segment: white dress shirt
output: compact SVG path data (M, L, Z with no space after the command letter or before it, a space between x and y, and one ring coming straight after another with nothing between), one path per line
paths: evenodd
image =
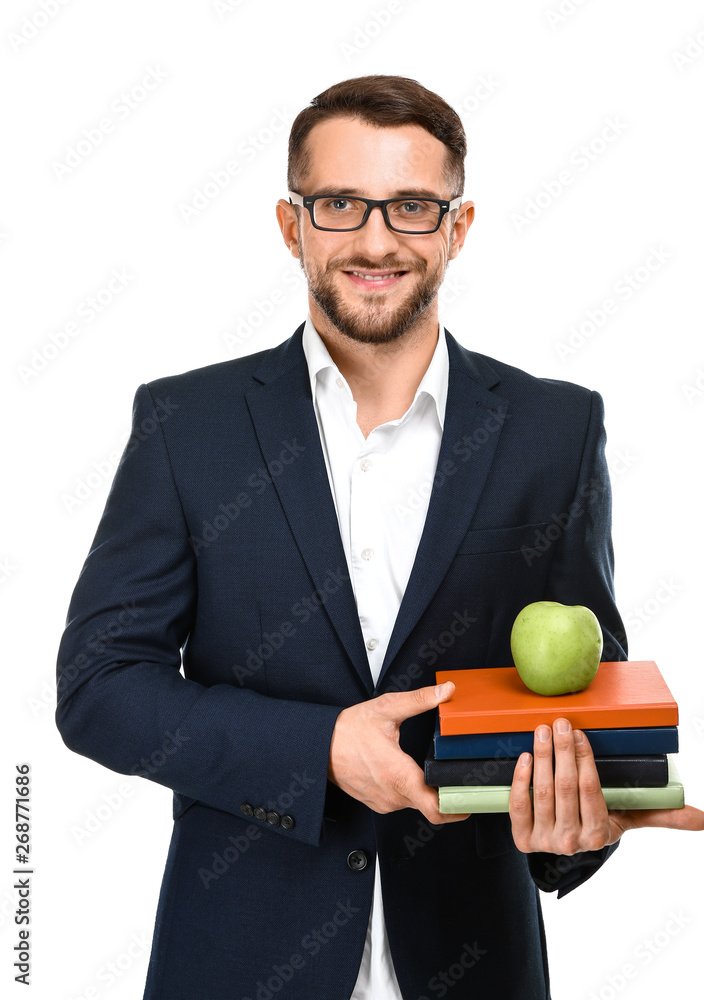
M308 314L301 342L307 361L316 416L341 535L373 680L376 684L421 537L440 448L446 406L449 360L442 320L435 352L406 413L373 429L366 439L356 421L357 405L348 384L334 362ZM402 1000L392 961L384 922L380 873L376 863L374 891L365 945L357 982L350 1000Z

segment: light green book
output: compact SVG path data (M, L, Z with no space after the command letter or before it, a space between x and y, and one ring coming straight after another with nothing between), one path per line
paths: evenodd
M674 761L674 754L667 754L668 766L668 785L660 787L602 787L602 791L609 810L635 809L684 808L684 789ZM438 787L439 799L439 812L447 814L478 813L497 813L509 811L510 785L484 785L480 786L442 786ZM532 800L532 786L530 792Z

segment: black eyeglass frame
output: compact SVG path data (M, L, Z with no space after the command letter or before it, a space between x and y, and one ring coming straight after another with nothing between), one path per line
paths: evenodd
M313 227L321 231L338 232L351 232L362 228L367 221L373 208L377 207L381 209L384 220L388 228L403 235L425 235L433 233L439 229L445 215L452 210L459 208L462 202L461 196L450 201L422 196L415 197L409 196L378 200L364 198L354 195L347 195L343 193L327 194L311 196L304 196L289 190L289 202L300 206L308 210ZM322 226L316 223L314 216L314 204L318 199L347 198L366 203L366 208L362 220L358 226L342 229ZM386 207L393 202L416 200L435 203L441 208L436 226L429 230L403 230L393 226L390 221Z

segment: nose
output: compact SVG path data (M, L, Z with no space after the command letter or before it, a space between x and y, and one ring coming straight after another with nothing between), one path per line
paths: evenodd
M400 235L391 230L386 224L380 206L374 206L364 226L350 235L355 236L355 247L359 253L364 255L371 259L377 259L397 252L400 244Z

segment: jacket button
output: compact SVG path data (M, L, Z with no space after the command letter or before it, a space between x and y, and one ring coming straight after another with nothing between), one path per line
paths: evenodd
M289 830L293 829L295 825L295 821L292 816L285 814L280 817L280 824L283 830Z
M250 804L245 802L241 804L240 808L242 813L248 817L252 817L254 812L253 808Z
M261 821L265 821L267 818L267 813L265 809L261 806L254 809L254 817Z
M354 871L362 871L368 866L368 858L365 852L360 850L355 850L348 855L347 862L350 869Z
M275 826L279 825L280 821L280 816L277 811L271 811L267 812L266 817L267 822L271 825Z

